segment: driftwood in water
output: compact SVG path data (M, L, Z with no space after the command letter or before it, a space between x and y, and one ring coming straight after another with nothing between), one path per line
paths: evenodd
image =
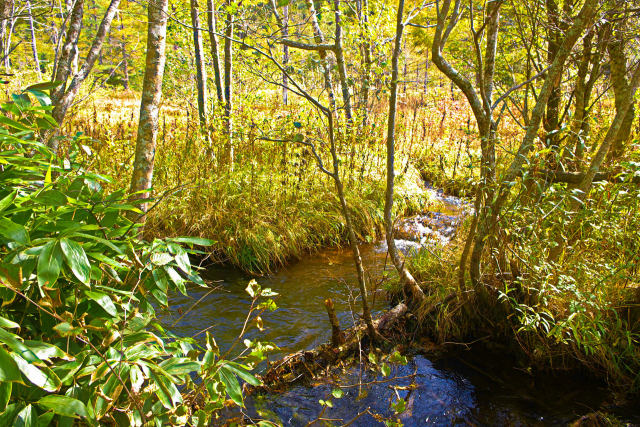
M344 344L337 346L330 344L324 344L312 350L297 352L286 356L278 362L272 364L262 378L264 386L272 389L288 385L303 378L314 377L316 373L355 353L359 346L361 339L367 335L367 326L362 323L346 331ZM388 336L393 328L407 312L408 308L404 303L400 303L392 309L380 316L373 323L375 328L383 337Z

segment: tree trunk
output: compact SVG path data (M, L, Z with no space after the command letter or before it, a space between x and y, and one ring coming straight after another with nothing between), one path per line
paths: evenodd
M359 248L350 213L348 207L339 168L340 161L338 157L335 139L335 134L334 117L335 111L333 108L327 116L328 120L330 148L333 164L333 173L332 177L335 185L345 221L347 230L349 243L352 253L357 273L358 284L361 297L361 301L363 312L363 319L367 327L369 336L372 341L381 341L381 336L374 326L369 306L367 286L365 273Z
M287 4L283 9L283 19L282 32L284 39L288 38L289 34L289 7ZM286 72L282 72L282 83L283 85L282 90L283 104L286 105L288 104L288 77ZM289 63L289 47L285 43L283 46L283 67L286 71Z
M34 28L34 24L30 0L26 0L26 6L28 15L31 43L32 53L34 61L34 65L38 76L38 80L41 80L41 73L40 64L39 60L38 55L36 40Z
M198 0L190 0L190 8L193 31L194 49L196 68L196 75L197 97L198 108L200 125L202 132L206 132L207 114L206 96L207 94L207 78L206 69L204 64L202 40L200 29L200 22L199 15Z
M233 59L232 40L234 29L234 15L228 12L226 16L225 45L224 43L224 87L225 109L225 125L227 138L226 147L223 160L228 165L229 170L233 170L234 156L233 127L232 117L233 101L232 95L233 69ZM226 5L230 7L230 1L228 0Z
M414 302L419 303L425 299L424 294L407 268L404 261L400 256L396 247L394 237L393 205L394 183L395 173L394 166L396 113L397 105L398 83L398 65L401 48L401 44L404 26L403 21L404 0L398 0L396 35L392 59L392 75L390 88L389 111L386 146L387 146L387 184L385 196L384 218L385 222L385 232L389 255L399 275L405 290L405 294Z
M56 89L52 95L52 103L54 107L52 113L52 117L60 124L62 124L68 109L73 103L81 85L88 76L94 65L102 49L106 36L109 32L112 21L118 9L120 0L111 0L111 1L99 26L97 33L87 54L82 66L74 76L67 87L66 83L70 75L70 63L72 47L77 46L77 42L80 31L82 16L82 5L78 8L78 3L82 3L82 0L77 0L76 6L73 11L70 25L65 44L65 48L58 68L59 74L56 79L62 82ZM57 150L57 138L51 138L51 133L47 137L47 142L54 151Z
M331 64L325 50L319 50L318 53L321 59L323 66L323 72L325 88L328 94L330 107L330 111L335 111L335 96L333 90L333 85L331 75ZM310 18L313 30L315 43L319 45L324 44L325 40L317 19L317 13L314 5L313 0L305 0L305 1L310 13Z
M207 21L212 55L212 59L214 74L214 81L216 88L217 99L219 103L224 103L224 94L222 82L222 76L220 64L219 46L216 33L217 29L216 27L217 23L216 15L216 11L212 0L207 0Z
M340 0L334 0L335 28L335 52L338 71L339 76L346 120L350 123L352 120L352 111L346 67L343 50L342 37L341 10L340 12Z
M130 193L139 193L131 196L135 199L146 198L152 182L158 127L159 110L162 96L162 84L166 58L165 54L166 40L168 0L158 0L148 4L148 22L146 62L141 102L133 172L131 182ZM143 202L141 209L144 213L147 209L147 204Z
M626 76L627 68L627 57L625 53L625 32L626 26L622 20L613 31L612 39L608 46L609 57L610 57L611 80L614 92L616 110L620 110L626 108L627 96L631 89L631 85ZM630 136L633 122L635 118L635 108L632 102L620 126L620 130L615 136L613 140L607 157L609 161L619 158L624 153L624 147Z
M123 88L127 91L129 88L129 76L128 61L128 57L126 49L126 37L124 31L124 27L121 13L119 17L120 19L120 26L119 28L121 32L121 49L123 68Z
M15 5L13 0L3 0L0 6L0 20L1 18L0 28L2 56L6 73L10 73L11 67L10 57L11 49L11 38L13 31L15 19L14 16L14 9Z
M362 7L361 19L363 43L362 44L362 66L363 70L362 89L362 107L363 125L366 126L368 121L369 103L369 98L371 82L371 71L372 67L371 48L368 15L369 11L368 0L362 0Z

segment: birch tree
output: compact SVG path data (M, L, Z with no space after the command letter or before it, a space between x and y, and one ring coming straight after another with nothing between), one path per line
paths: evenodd
M166 41L168 0L149 1L148 13L147 48L139 121L130 191L134 199L145 198L149 195L148 191L152 185L153 172L158 128L159 110L162 97L162 86L166 57L165 53L166 47ZM144 213L147 209L147 203L142 203L141 208Z

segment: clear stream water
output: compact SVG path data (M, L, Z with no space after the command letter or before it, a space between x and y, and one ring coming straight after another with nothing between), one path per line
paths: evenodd
M562 425L599 408L608 398L606 389L601 385L566 377L535 378L516 368L505 359L471 350L435 360L419 354L412 356L406 366L393 366L391 377L396 376L396 380L359 387L353 386L359 382L366 383L382 378L357 366L335 374L321 382L294 386L284 393L252 396L247 400L244 415L252 418L268 418L285 425L305 425L319 415L322 409L319 400L328 398L336 385L346 386L344 398L332 399L333 407L322 414L336 425L347 422L368 408L373 412L385 416L393 415L390 405L399 395L408 401L407 408L398 418L406 425ZM356 278L350 251L340 248L330 248L311 254L270 276L257 278L262 288L269 287L280 294L277 298L278 311L263 314L265 330L261 333L254 328L246 336L276 343L281 350L271 356L271 360L290 352L312 348L330 339L330 329L323 301L329 297L333 299L342 327L346 328L353 324L350 306L357 308ZM171 311L160 315L164 324L180 335L204 337L201 331L209 328L222 350L228 348L240 331L251 300L244 290L251 278L231 267L215 265L208 268L204 276L216 289L189 287L189 296L175 295L171 298ZM408 224L422 224L417 235L396 243L405 250L416 250L435 241L445 245L453 232L464 206L460 200L434 193L444 201L446 209L418 218L409 219ZM380 289L375 288L385 274L391 274L391 267L386 261L385 244L379 244L361 246L363 258L371 279L376 311L387 307ZM363 426L378 425L379 421L367 412L350 425Z

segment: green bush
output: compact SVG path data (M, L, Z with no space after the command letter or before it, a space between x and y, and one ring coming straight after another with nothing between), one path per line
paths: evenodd
M82 139L77 136L69 141L69 150L64 156L55 154L39 141L42 132L55 127L47 92L52 85L34 85L3 105L0 120L0 363L0 425L73 424L79 420L90 425L106 423L141 425L148 423L207 425L228 397L237 405L243 405L240 380L255 385L260 383L249 371L263 359L268 344L248 343L243 358L231 361L228 354L221 355L214 339L208 334L204 347L191 338L178 337L160 327L155 315L155 307L167 307L170 292L186 293L186 284L206 285L190 262L188 255L198 253L193 247L211 245L211 241L199 238L157 239L150 243L139 240L140 227L127 216L135 218L142 213L135 205L129 203L123 190L106 193L102 185L110 179L84 169ZM258 301L275 294L251 281L247 290L254 299L248 316L256 315L260 310L276 308L271 300ZM40 102L33 106L32 97Z

